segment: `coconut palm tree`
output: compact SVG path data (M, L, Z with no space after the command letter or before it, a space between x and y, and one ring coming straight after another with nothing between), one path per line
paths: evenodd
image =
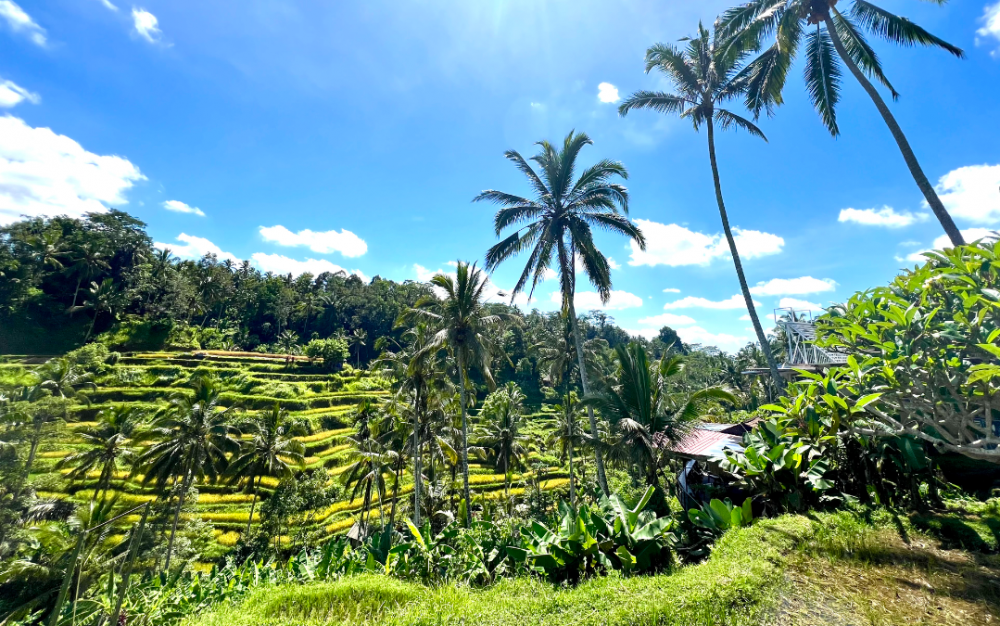
M540 152L530 159L540 167L540 174L515 150L506 151L505 155L528 179L535 199L487 189L472 201L489 201L500 206L494 218L495 231L498 237L508 228L517 227L514 232L489 249L486 256L486 269L491 272L507 260L526 250L531 250L528 260L511 294L512 299L527 289L530 296L555 263L563 299L563 308L569 313L584 394L591 393L575 308L576 271L575 266L577 258L604 303L611 297L612 282L607 258L598 250L593 240L592 227L624 235L645 250L645 240L640 230L628 220L628 193L625 187L612 181L616 178L627 179L627 169L620 163L604 159L585 169L574 182L576 161L582 148L593 143L586 134L570 131L560 149L546 141L539 142ZM607 487L602 458L598 451L596 455L598 482L606 494ZM588 409L591 431L596 433L597 423L592 410Z
M739 73L742 57L737 48L713 36L699 24L698 36L690 39L684 51L670 44L656 44L648 49L646 55L646 73L656 69L667 76L679 90L677 94L654 91L639 91L628 98L619 106L619 113L624 116L633 109L648 109L663 113L674 114L691 121L697 131L703 124L707 130L708 147L717 203L724 232L734 264L742 293L758 342L764 351L775 387L781 390L784 385L755 308L738 251L723 197L717 161L714 132L716 123L724 130L730 128L744 129L750 134L766 140L759 128L748 120L721 105L745 92L748 79Z
M477 450L484 454L504 476L505 497L509 498L510 474L513 469L523 466L523 457L526 453L525 444L529 438L520 431L523 425L522 410L525 397L515 382L509 382L488 396L479 415L485 421L476 436Z
M286 356L286 368L293 360L293 356L298 350L298 344L299 336L293 331L289 330L285 330L277 337L276 344Z
M367 529L373 498L377 498L380 507L384 504L386 492L385 475L393 473L398 462L398 452L387 449L376 441L370 439L363 442L351 440L355 447L352 456L354 460L342 479L345 487L351 490L350 501L353 502L360 492L362 496L362 512L359 520L362 528Z
M665 357L658 362L650 363L646 351L641 344L633 342L615 347L620 365L608 388L597 394L584 399L585 403L598 408L611 424L614 443L606 448L610 463L623 467L640 469L648 485L660 489L658 474L663 451L684 434L685 426L694 419L705 402L715 400L736 404L737 399L722 387L710 387L690 393L671 394L668 381L683 370L684 358L680 356Z
M724 37L733 39L736 49L763 48L765 39L774 35L774 43L740 73L747 83L747 106L757 115L766 110L770 115L783 101L782 93L787 73L805 35L806 42L806 62L805 75L807 91L824 124L834 137L840 134L835 110L840 99L841 64L845 65L872 100L891 133L917 186L954 245L964 244L963 237L924 173L904 133L870 78L882 84L895 100L899 96L884 74L879 58L862 33L864 31L901 46L923 45L941 48L960 58L965 57L962 50L935 36L906 18L896 15L865 0L852 0L850 10L843 14L837 7L838 0L755 0L727 11L720 18L719 29ZM931 0L943 5L946 0Z
M93 281L87 291L87 295L82 305L73 306L67 311L72 312L79 310L91 310L93 315L92 322L84 339L85 343L92 334L99 316L104 312L114 313L119 294L115 287L112 279L106 278L99 284Z
M91 243L87 242L82 244L74 250L71 258L72 264L65 270L70 276L75 275L77 279L73 300L70 310L72 311L76 306L82 283L86 281L90 281L99 270L109 270L110 266L105 259L105 255Z
M568 459L570 498L570 505L575 508L575 490L574 451L587 443L588 439L585 434L585 429L581 421L579 402L574 392L570 392L563 396L561 404L554 406L555 414L551 423L552 429L546 441L546 445L559 450L560 459Z
M226 471L227 475L236 481L246 480L252 492L252 502L245 534L249 535L262 478L266 476L280 479L291 478L294 474L293 466L301 467L304 463L305 446L293 436L304 434L300 425L290 420L287 412L276 403L272 408L259 417L244 424L242 431L252 434L252 439L244 442L239 451L231 458Z
M493 349L493 335L489 332L508 316L500 314L491 314L486 308L486 292L489 282L484 273L473 264L458 261L455 277L440 274L433 277L429 283L442 292L443 297L423 296L407 314L413 318L425 321L439 330L429 338L424 351L436 351L446 347L452 352L458 367L462 429L461 456L463 479L463 494L468 512L471 502L469 490L467 396L469 368L476 367L491 387L494 386L490 365ZM464 521L467 527L471 522L469 513Z
M93 469L98 469L100 473L91 501L96 501L102 492L106 497L116 473L130 467L138 455L132 441L142 420L141 412L134 406L121 405L101 412L96 426L79 429L74 434L88 445L86 449L61 459L56 466L59 470L67 466L73 469L67 476L72 480L83 480Z
M446 376L439 349L428 349L430 332L426 323L419 323L403 333L400 349L395 352L384 352L378 362L393 371L397 386L393 402L409 404L412 418L411 442L414 482L414 524L420 528L420 508L422 484L422 466L421 449L424 443L423 430L427 415L428 402L433 391L445 382ZM411 315L405 312L397 322L396 326L405 325Z
M360 328L355 328L348 337L348 340L351 346L355 348L356 354L356 363L358 368L360 368L361 349L366 346L366 342L368 336L366 331Z
M194 378L192 393L175 393L170 397L168 405L156 419L144 438L153 442L137 461L136 468L144 472L143 485L152 482L162 491L171 480L180 487L178 502L175 509L167 552L165 570L169 568L179 517L188 491L196 478L215 480L226 471L228 455L239 452L238 429L229 423L232 409L220 406L220 392L215 382L207 377Z

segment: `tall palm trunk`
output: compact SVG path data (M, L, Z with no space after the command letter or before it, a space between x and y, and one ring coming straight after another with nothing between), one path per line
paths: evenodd
M419 419L422 405L420 387L418 386L416 393L416 400L414 408L413 442L414 482L414 503L413 514L415 526L420 527L421 478L421 444L419 435L420 423Z
M844 63L872 100L889 129L900 150L908 168L917 185L954 246L964 245L964 238L936 193L923 171L909 143L900 126L877 90L855 63L846 50L828 11L824 18L824 22L836 51Z
M256 499L257 501L260 485L263 477L261 474L257 479L256 485L253 484L253 478L251 478L251 482L253 494L251 507L246 530L245 535L249 536L251 529L252 522L255 509Z
M83 278L83 275L81 274L78 279L78 280L74 294L73 303L72 301L71 310L75 309L77 302L79 293Z
M466 507L465 524L466 528L471 527L471 503L469 483L468 448L468 433L466 399L466 373L465 354L460 348L458 351L458 359L460 382L460 394L462 429L462 443L461 458L463 478L463 495Z
M575 486L574 467L573 448L573 444L570 442L568 451L569 471L569 493L571 508L575 509Z
M95 327L97 318L100 313L95 309L93 318L87 334L85 337L84 342L86 342L92 334Z
M708 145L717 202L724 231L734 263L740 286L753 327L759 343L767 361L776 390L781 391L784 387L784 383L779 374L776 362L759 320L747 282L730 225L722 193L715 148L713 119L709 117L707 123Z
M568 310L574 338L579 366L581 382L584 396L589 396L590 390L584 357L583 346L578 326L573 299L574 294L569 294L568 303ZM594 443L597 475L598 483L605 495L609 494L598 433L596 418L592 407L588 406L587 408L591 434Z
M394 474L394 481L393 488L392 503L389 516L388 525L390 528L394 527L394 522L397 506L400 474L406 462L398 462Z
M182 482L182 487L177 507L174 515L168 546L164 570L168 572L171 559L174 542L179 521L179 517L185 501L186 495L193 477L189 467Z
M35 459L40 441L41 432L43 424L40 420L36 420L34 426L28 457L25 463L24 476L26 481L29 476Z

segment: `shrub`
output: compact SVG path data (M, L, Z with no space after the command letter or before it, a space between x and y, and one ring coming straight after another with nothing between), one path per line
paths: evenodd
M323 367L328 371L336 371L340 369L344 363L349 357L349 349L347 341L343 338L339 337L331 337L327 339L315 339L309 342L305 347L305 354L311 359L321 359L323 363Z

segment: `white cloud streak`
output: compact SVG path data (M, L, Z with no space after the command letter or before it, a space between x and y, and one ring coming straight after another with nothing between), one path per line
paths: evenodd
M654 326L658 328L665 326L675 327L692 325L696 324L696 320L686 315L681 315L668 313L665 313L643 318L638 320L639 325Z
M630 266L650 266L665 265L670 266L707 265L715 259L729 257L729 246L722 234L711 235L690 230L677 224L663 224L648 220L636 219L636 223L643 232L647 241L647 249L643 252L635 242L630 242L631 249ZM746 230L735 227L733 231L739 253L743 259L751 259L780 253L784 244L783 237L760 231Z
M730 353L735 352L744 346L750 341L750 337L732 335L727 333L712 333L701 327L697 326L682 328L677 329L677 333L686 344L700 344L704 346L713 346Z
M977 46L987 39L994 39L996 44L1000 44L1000 2L984 7L984 13L980 20L983 26L976 31L977 36L976 40ZM991 52L992 57L1000 56L1000 45Z
M304 260L296 260L283 255L258 252L251 255L252 262L263 272L272 272L279 275L289 275L297 276L307 273L317 276L325 272L336 273L343 272L348 275L352 274L357 276L365 282L371 281L364 273L357 269L349 270L331 262L325 259L318 259L308 258Z
M158 242L153 245L158 248L169 250L174 254L184 259L198 260L208 254L213 254L221 260L230 260L237 263L242 260L231 253L224 251L218 246L206 238L181 233L176 239L179 243L168 243Z
M155 15L143 9L137 8L132 8L132 16L135 30L137 34L150 43L159 43L161 39L162 33L158 25L158 20Z
M30 217L61 215L79 217L88 212L103 212L107 210L106 205L127 205L125 193L134 183L145 179L139 169L127 159L119 156L103 156L89 152L71 138L58 134L47 128L32 128L21 119L9 115L0 117L0 225L17 221L22 214Z
M0 82L0 108L11 108L25 101L36 104L40 103L41 99L39 95L31 92L23 88L9 80L4 80Z
M108 0L99 0L100 3L106 8L112 11L118 12L118 7Z
M952 215L979 224L992 224L1000 221L1000 165L985 165L964 166L951 171L940 178L936 188L942 202Z
M896 260L902 262L906 261L922 264L928 260L923 254L935 250L942 250L953 247L950 239L946 234L938 237L934 240L930 249L924 249L916 251L904 257L896 257ZM961 230L962 237L968 244L978 240L986 239L995 240L1000 238L1000 234L995 230L984 228L971 228Z
M666 303L663 308L666 310L691 308L699 308L719 310L727 310L746 309L746 304L744 299L741 295L737 294L725 300L719 301L714 301L701 297L689 296L673 302ZM762 306L760 302L754 301L754 306L758 307Z
M809 311L821 311L825 308L823 305L795 298L782 298L779 302L778 308L788 308L796 310Z
M930 216L926 213L913 213L905 211L899 212L888 206L884 206L880 209L858 209L850 208L842 209L838 217L838 221L843 223L848 222L869 226L892 228L903 228L918 222L926 221Z
M788 279L778 278L764 282L760 282L755 286L750 288L751 294L762 296L797 295L834 291L837 285L833 279L817 279L810 276L804 276L797 278Z
M46 33L20 6L11 0L0 0L0 16L14 32L25 34L34 44L43 47L47 44Z
M664 290L663 288L663 293L680 293L681 291L680 289L676 288L665 288Z
M259 232L264 240L282 246L289 247L304 246L315 252L325 254L337 252L348 258L354 258L364 255L367 251L367 243L352 232L342 229L339 233L335 230L317 232L307 229L294 233L282 225L277 225L270 227L260 227Z
M166 210L179 213L190 214L196 215L201 217L205 217L205 213L199 208L190 206L183 202L176 200L168 200L163 203L163 206Z

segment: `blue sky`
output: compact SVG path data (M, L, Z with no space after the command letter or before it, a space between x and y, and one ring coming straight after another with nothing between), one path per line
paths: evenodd
M594 138L583 157L620 159L630 170L631 213L652 243L645 253L633 251L622 239L603 235L598 242L619 267L613 273L615 294L606 309L624 328L647 335L668 322L687 340L732 350L751 338L731 261L721 241L704 136L685 123L642 111L619 119L614 100L640 88L668 88L658 77L643 75L642 57L648 44L675 41L714 19L729 1L433 0L344 2L257 0L198 2L186 0L0 0L0 224L24 214L78 214L103 207L122 208L147 222L154 239L184 256L209 252L251 259L264 270L296 273L335 268L399 280L426 278L456 259L480 260L494 240L491 208L469 202L486 187L527 194L527 184L501 154L510 148L532 155L537 139L559 140L573 128ZM724 190L760 312L769 313L789 297L800 307L822 306L886 281L941 236L876 109L857 85L845 79L838 140L828 136L809 104L796 66L777 117L760 122L769 144L742 134L724 134L717 142ZM955 0L943 7L911 0L885 0L879 5L909 17L968 52L964 61L930 49L902 49L876 42L888 75L903 96L891 106L961 229L994 229L1000 219L1000 7L996 0ZM545 282L532 305L553 310L555 281ZM509 288L521 266L514 264L493 276L498 289ZM581 281L578 308L600 304Z

